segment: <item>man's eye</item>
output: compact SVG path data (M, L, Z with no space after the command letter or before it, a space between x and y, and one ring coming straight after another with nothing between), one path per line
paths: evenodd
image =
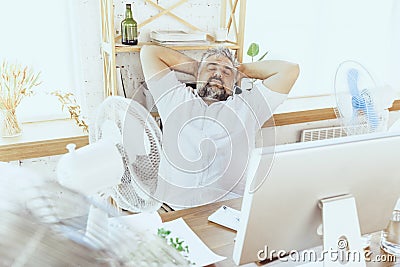
M211 71L215 71L217 68L214 66L210 67L208 67L208 70Z
M224 72L224 75L229 76L233 75L232 74L232 71L230 70L224 70L223 74Z

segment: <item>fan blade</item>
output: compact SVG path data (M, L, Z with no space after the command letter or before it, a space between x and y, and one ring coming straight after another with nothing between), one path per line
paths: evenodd
M364 110L366 106L365 100L362 96L358 95L356 96L352 96L352 105L353 109L358 110Z
M357 111L360 110L365 111L366 109L366 103L365 99L361 96L358 88L358 84L359 74L358 70L354 68L350 68L347 73L347 80L349 89L352 96L352 105L353 109L355 109L357 115Z
M359 75L357 70L353 68L352 68L348 70L347 75L347 80L350 92L353 97L356 97L360 95L359 93L358 86L358 75Z
M361 94L361 95L364 100L365 106L363 107L363 111L366 116L367 116L368 122L370 127L372 131L376 130L379 124L378 115L375 109L374 104L370 95L367 89L364 89Z

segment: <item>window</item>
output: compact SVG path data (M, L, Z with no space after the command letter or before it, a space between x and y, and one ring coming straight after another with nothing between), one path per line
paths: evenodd
M29 121L62 118L69 117L67 111L61 112L61 106L56 97L49 95L50 92L57 90L76 93L79 74L79 64L76 64L77 57L76 38L74 25L72 1L66 0L51 1L53 0L19 1L6 0L1 3L0 12L0 20L2 39L0 46L0 61L6 60L10 63L18 63L22 65L27 65L33 68L35 72L41 72L41 85L34 88L36 95L23 100L18 108L19 117L23 121Z
M355 60L363 64L370 72L378 84L389 83L395 90L400 91L400 82L396 79L399 75L394 74L394 68L399 69L400 53L396 51L400 44L399 38L400 32L400 5L393 0L382 0L378 1L366 0L265 0L261 1L247 1L247 8L245 42L245 54L250 43L255 42L260 43L260 55L265 51L270 51L266 59L282 59L299 63L302 72L289 97L294 98L322 95L333 94L334 75L339 64L345 60ZM246 56L244 60L249 63L250 58Z

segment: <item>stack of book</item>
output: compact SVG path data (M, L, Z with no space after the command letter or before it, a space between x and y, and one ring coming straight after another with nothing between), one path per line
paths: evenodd
M169 31L165 30L160 30L156 31L150 31L150 37L151 41L163 45L180 45L184 46L189 45L206 45L210 43L207 39L207 33L201 32L189 32L182 30Z

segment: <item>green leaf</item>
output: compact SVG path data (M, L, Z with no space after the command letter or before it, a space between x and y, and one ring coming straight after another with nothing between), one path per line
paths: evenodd
M248 56L253 57L258 55L259 51L259 45L255 43L251 43L248 49L247 54Z
M158 231L158 236L160 236L162 238L166 239L166 238L171 232L172 231L166 230L163 228L159 228Z
M258 60L259 61L263 60L265 56L270 52L268 51L264 53Z

